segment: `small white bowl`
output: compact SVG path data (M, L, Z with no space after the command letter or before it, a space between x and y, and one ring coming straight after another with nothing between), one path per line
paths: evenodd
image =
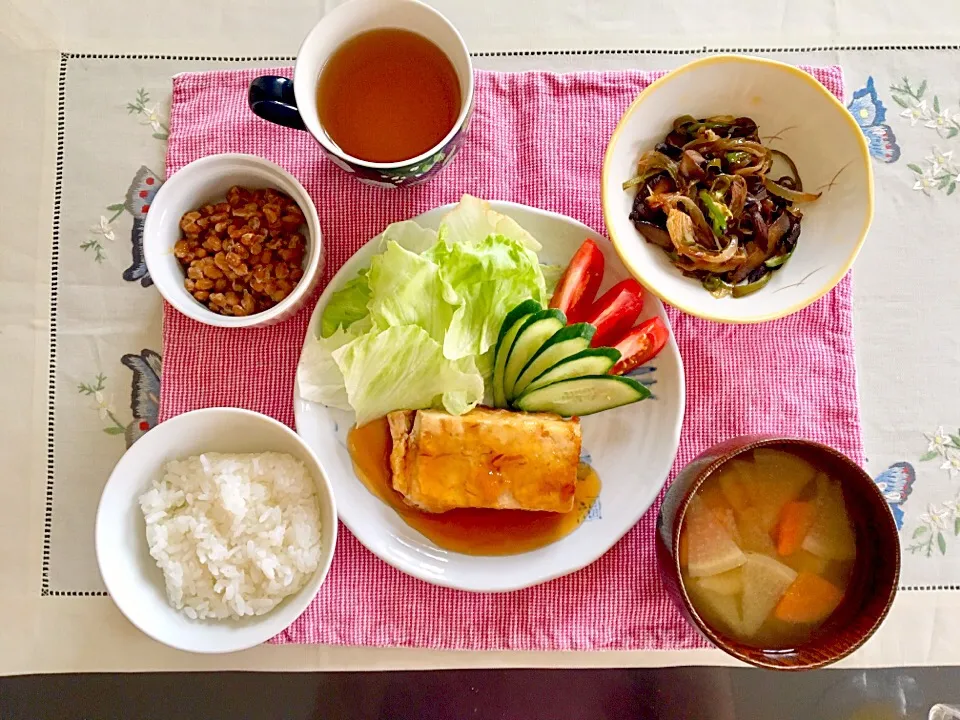
M832 289L851 267L866 237L873 215L873 180L868 147L863 133L843 104L808 73L786 64L753 57L717 56L695 61L669 73L645 89L629 107L611 137L604 160L601 187L604 220L616 250L631 273L662 300L694 316L727 323L755 323L783 317L804 308ZM761 136L780 136L769 145L790 155L797 165L805 190L825 190L818 201L804 205L801 234L794 254L760 292L740 298L715 298L695 279L686 277L671 264L663 250L645 241L629 219L635 192L622 190L622 183L633 176L640 155L662 141L677 116L690 115L698 118L723 114L752 117L758 124Z
M181 313L200 322L217 327L251 327L275 324L293 315L310 295L319 280L324 260L324 249L316 208L308 193L296 178L278 165L257 156L242 154L218 154L202 158L183 167L164 182L151 204L144 228L143 244L145 261L151 277L162 296ZM223 201L229 188L235 185L250 189L273 188L284 192L298 204L306 220L307 230L307 248L303 276L289 296L268 310L242 317L224 316L210 310L195 299L184 287L185 274L173 251L174 245L182 236L179 224L183 215L206 204Z
M185 413L159 424L135 443L119 461L104 488L96 517L95 542L98 565L108 592L123 614L146 635L173 648L200 653L222 653L242 650L264 642L281 632L300 616L314 598L327 575L334 553L337 535L337 514L333 491L313 451L296 433L270 417L237 408L210 408ZM303 462L315 480L321 516L321 563L311 579L300 591L286 598L269 613L240 620L191 620L167 602L163 574L149 553L144 519L138 500L161 472L165 462L206 452L253 453L270 451L288 453Z

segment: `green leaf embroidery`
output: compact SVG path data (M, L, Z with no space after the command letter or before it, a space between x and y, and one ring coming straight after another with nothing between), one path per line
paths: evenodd
M920 84L916 92L916 97L918 100L921 99L927 87L927 81L923 80Z
M947 187L950 183L953 178L949 175L944 175L939 178L938 189L943 189Z
M916 164L912 163L907 163L907 167L916 173L922 175L923 173L922 169Z
M897 95L893 95L893 100L899 105L904 108L907 108L908 106L907 102L905 101Z
M929 527L925 525L919 525L913 533L912 538L916 539L917 538L926 534L929 532ZM960 522L960 519L957 520Z
M952 194L956 189L957 185L955 181L953 183L952 181L946 191L946 195L948 196Z
M167 140L168 138L168 134L164 133L154 133L153 132L152 137L159 140Z
M948 130L948 132L946 136L947 139L955 137L958 134L960 134L960 129L959 131L957 127L953 127Z
M103 428L103 432L109 435L119 435L125 432L124 428L113 426L109 427Z
M105 209L112 211L116 211L123 210L124 208L124 203L117 203L110 205Z
M960 517L959 517L955 519L954 530L955 536L960 536Z
M950 434L949 436L952 442L955 446L960 447L960 435Z
M941 109L938 96L935 95L933 99L933 107L935 112L939 113Z
M920 461L928 461L939 457L939 453L934 450L929 450L920 456Z
M946 542L945 538L942 533L943 532L938 532L937 537L937 543L939 548L942 555L946 555Z

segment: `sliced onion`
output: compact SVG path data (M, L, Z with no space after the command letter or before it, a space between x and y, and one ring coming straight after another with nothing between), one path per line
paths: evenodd
M717 265L725 263L732 259L736 253L739 246L736 237L732 238L727 247L718 252L707 251L697 242L693 219L687 214L673 207L668 214L666 225L672 241L678 253L711 265Z
M661 172L666 172L676 181L678 174L678 164L662 153L655 150L644 152L638 161L636 174L629 180L623 183L622 188L626 190L641 185L648 179Z
M789 189L777 183L768 177L763 177L763 184L769 193L793 203L797 203L812 202L818 199L822 193L811 193Z

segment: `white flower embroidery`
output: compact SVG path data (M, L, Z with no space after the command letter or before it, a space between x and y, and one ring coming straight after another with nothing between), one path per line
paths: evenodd
M950 111L947 108L940 111L934 111L933 114L926 116L927 122L924 123L924 127L934 129L936 129L941 136L945 136L952 125L952 119Z
M94 396L98 406L98 415L102 421L106 421L115 413L115 409L112 403L112 398L109 396L105 396L102 391L97 391Z
M936 175L942 170L952 170L952 159L953 151L941 152L938 148L934 147L931 155L926 157L924 160L930 164L932 174Z
M115 233L110 222L105 216L101 216L98 224L92 227L90 231L97 235L98 235L111 242L115 240Z
M929 442L928 447L928 451L941 453L949 443L950 439L944 431L941 425L933 434L923 433Z
M945 457L944 463L940 467L940 469L948 471L949 476L952 477L956 473L960 473L960 455L954 454L950 454Z
M921 191L927 194L936 187L938 181L935 178L931 167L924 167L922 174L917 175L913 189Z
M946 528L950 513L949 511L942 507L939 508L931 504L928 507L928 512L924 513L919 516L920 521L934 529L942 530Z
M899 116L910 120L910 125L914 127L919 120L929 118L929 112L925 101L918 101L909 99L910 107L906 108L900 114Z
M163 133L164 129L159 112L158 106L155 105L153 108L144 108L140 122L143 125L150 125L155 133Z

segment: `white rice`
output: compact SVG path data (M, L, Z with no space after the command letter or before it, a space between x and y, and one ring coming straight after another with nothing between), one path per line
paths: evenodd
M267 613L285 598L301 589L316 571L321 558L320 517L314 481L304 464L289 454L269 452L257 454L229 454L209 453L169 462L151 489L139 498L146 523L146 536L151 554L163 574L170 604L192 619L236 618Z

